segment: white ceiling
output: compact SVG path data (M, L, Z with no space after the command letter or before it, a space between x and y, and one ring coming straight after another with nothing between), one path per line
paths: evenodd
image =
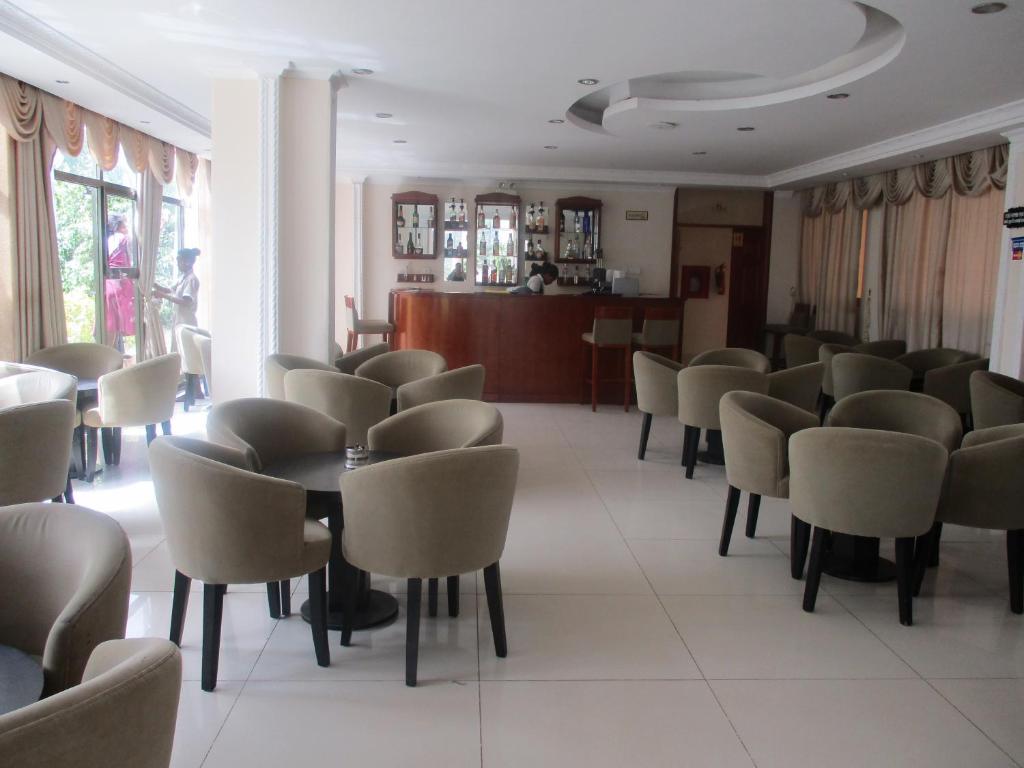
M358 2L354 0L133 0L0 0L0 70L196 151L207 152L212 80L281 71L291 62L299 70L346 73L347 85L339 94L338 163L350 173L443 176L791 186L1000 142L1000 130L1024 124L1024 0L1010 0L1007 11L983 17L969 11L978 0L871 0L875 13L847 0L557 0L522 0L515 4L474 0ZM585 97L601 102L597 130L581 126L569 108ZM893 20L882 40L875 23L886 14ZM825 94L838 88L851 94L847 100L827 100ZM674 130L653 130L652 122L678 122ZM727 96L711 110L697 100ZM350 74L358 66L375 70L371 77ZM586 76L602 81L590 87L575 82Z

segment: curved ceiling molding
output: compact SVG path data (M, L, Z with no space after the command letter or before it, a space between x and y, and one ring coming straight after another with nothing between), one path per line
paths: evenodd
M753 72L689 71L649 75L610 85L579 100L569 109L568 118L577 126L614 134L623 133L638 127L650 127L678 113L749 109L782 103L833 91L867 76L886 66L900 53L906 40L905 29L894 17L863 3L852 3L863 16L863 32L853 47L819 66L781 77Z

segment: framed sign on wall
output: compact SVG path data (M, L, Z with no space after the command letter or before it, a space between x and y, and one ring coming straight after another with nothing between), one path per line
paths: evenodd
M709 296L710 266L681 265L681 296L686 299L705 298Z

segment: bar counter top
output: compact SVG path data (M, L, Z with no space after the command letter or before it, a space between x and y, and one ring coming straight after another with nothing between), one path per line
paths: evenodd
M429 349L444 356L450 369L478 363L486 367L484 398L494 402L580 402L585 363L589 369L589 346L582 341L582 333L592 330L595 306L632 306L634 331L640 331L646 307L683 307L683 299L658 296L625 297L617 295L570 292L539 295L518 295L500 291L467 292L399 289L390 292L390 319L396 325L395 344L396 349ZM621 376L622 352L608 349L599 357L602 376ZM622 403L622 384L601 384L598 395L601 402Z

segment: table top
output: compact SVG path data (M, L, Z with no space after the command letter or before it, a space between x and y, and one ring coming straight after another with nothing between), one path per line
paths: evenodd
M43 673L41 665L31 656L15 648L0 644L0 715L4 714L38 701L43 689Z
M323 493L336 493L340 495L339 476L344 473L365 466L399 458L399 454L382 451L370 451L368 459L357 467L347 466L345 451L312 453L292 457L275 463L264 468L262 473L268 476L297 482L308 491Z
M85 392L96 391L98 388L98 384L96 379L77 379L77 392Z

